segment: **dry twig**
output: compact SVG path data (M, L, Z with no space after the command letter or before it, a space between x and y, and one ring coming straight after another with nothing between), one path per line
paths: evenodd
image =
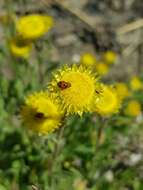
M131 32L135 30L139 29L143 27L143 19L139 19L135 21L127 24L123 26L121 26L121 27L117 29L116 33L118 34L116 35L121 35L125 34L129 32Z

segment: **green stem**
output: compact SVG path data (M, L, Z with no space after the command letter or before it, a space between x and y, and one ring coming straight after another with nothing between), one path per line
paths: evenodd
M99 116L99 120L98 123L99 121L99 126L97 130L97 136L96 143L94 151L94 153L91 163L91 172L89 177L91 178L89 179L93 179L93 174L94 176L93 172L93 168L95 168L96 161L97 155L99 152L100 148L100 144L101 140L104 130L105 126L106 127L108 120L107 118L102 118L104 117ZM95 170L94 171L95 173Z
M42 61L43 63L43 57L41 56L42 52L42 46L40 43L41 47L40 48L37 46L38 42L37 45L35 41L35 48L37 59L37 64L38 68L37 66L37 72L38 76L39 84L43 83L44 79L43 66Z
M52 188L54 182L54 178L53 171L54 173L53 169L54 171L54 165L55 167L57 163L57 159L61 149L61 145L60 142L63 137L65 126L63 125L59 131L59 132L57 136L57 141L56 143L54 152L53 152L50 164L49 173L49 186Z
M104 131L104 129L107 123L107 119L102 117L99 117L100 124L97 131L97 136L96 143L95 152L97 152L99 148L101 139Z

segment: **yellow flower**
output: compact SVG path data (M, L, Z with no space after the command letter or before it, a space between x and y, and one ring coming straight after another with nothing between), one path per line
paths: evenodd
M65 161L64 164L64 168L69 169L71 167L71 163L69 161Z
M81 65L88 67L91 67L95 65L96 61L96 57L90 53L85 53L81 56L80 61Z
M143 88L143 85L141 80L136 76L134 76L130 81L130 86L133 91L139 90Z
M111 87L109 86L103 85L102 90L101 96L100 97L96 103L95 111L100 114L103 115L109 115L113 114L117 112L120 106L120 102L121 103L118 99L116 91Z
M90 70L87 69L82 66L78 66L74 65L70 67L66 67L60 70L54 75L54 79L53 80L50 84L49 89L59 100L65 110L66 110L67 114L71 114L76 113L80 115L84 112L91 111L92 106L96 99L98 99L99 95L99 85L97 82L97 78L92 74Z
M117 58L117 54L115 52L111 51L108 51L104 53L103 58L106 63L111 64L115 63Z
M115 89L119 98L122 100L129 96L130 93L128 88L126 84L122 82L119 82L115 84Z
M141 105L138 101L134 100L132 100L129 102L128 103L124 111L124 112L126 115L135 117L141 114Z
M35 39L40 37L50 30L53 26L53 18L49 16L45 15L36 14L32 14L30 15L23 16L17 21L16 26L16 28L19 35L20 35L24 38L29 39Z
M109 71L109 68L107 64L106 66L106 64L101 62L101 63L96 64L96 70L98 74L104 76L102 75L106 75Z
M31 129L37 133L42 134L46 134L52 132L60 126L62 117L62 112L59 106L52 97L51 98L47 92L38 92L28 96L25 101L25 105L23 107L22 105L21 114L23 119L26 125Z
M87 188L87 181L85 180L80 179L76 179L74 182L73 187L74 185L75 190L86 190Z
M9 42L9 47L11 54L15 56L16 57L28 58L32 48L32 44L22 39L18 36L14 38Z

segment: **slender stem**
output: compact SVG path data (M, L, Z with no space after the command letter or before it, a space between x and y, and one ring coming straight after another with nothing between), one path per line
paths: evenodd
M52 155L51 161L50 161L49 176L49 186L52 187L54 179L53 173L54 167L57 163L57 159L61 149L61 145L60 142L62 138L64 133L65 125L63 125L59 131L57 138L57 143L56 141L55 149Z
M53 153L53 159L51 160L55 161L60 151L60 142L63 136L64 132L65 126L62 126L60 130L59 131L57 141L55 148L55 151Z
M39 82L41 84L42 83L44 79L43 66L42 61L43 63L43 59L41 55L42 53L42 45L39 41L39 45L38 43L36 44L35 42L35 48L37 59L37 66L38 66L37 70L38 74L37 72L38 76ZM40 43L40 48L39 46Z
M96 143L94 151L94 154L91 162L91 170L90 177L92 180L93 176L93 170L92 169L96 167L95 166L97 155L99 152L100 144L101 140L104 130L104 129L107 124L108 119L103 117L99 116L99 123L100 123L98 128L97 131L97 136Z
M141 43L140 45L139 43L138 50L138 60L137 69L137 73L139 76L142 71L143 59L143 43Z
M95 146L96 153L99 148L100 143L103 133L105 126L107 122L107 119L102 117L98 118L100 119L100 124L97 131L97 134L96 147Z

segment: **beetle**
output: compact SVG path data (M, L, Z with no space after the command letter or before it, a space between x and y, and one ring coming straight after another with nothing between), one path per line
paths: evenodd
M57 84L60 89L63 90L68 88L72 86L71 85L69 82L62 81L59 81Z

